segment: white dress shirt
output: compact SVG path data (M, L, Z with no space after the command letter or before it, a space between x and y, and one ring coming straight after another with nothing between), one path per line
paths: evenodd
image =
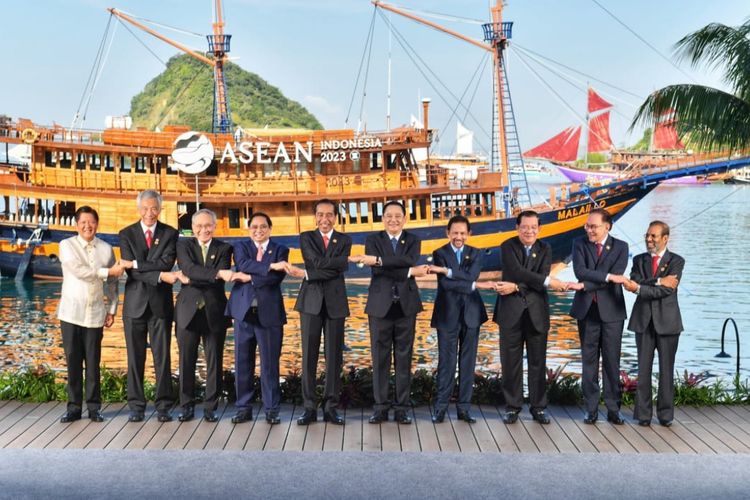
M107 243L95 237L90 243L79 236L74 236L60 242L60 258L63 274L63 283L61 296L57 312L57 319L88 328L98 328L104 325L106 314L116 314L118 302L118 278L108 276L108 268L115 264L115 259L112 247Z

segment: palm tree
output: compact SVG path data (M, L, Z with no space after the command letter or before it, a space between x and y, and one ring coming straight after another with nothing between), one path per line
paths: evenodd
M700 149L744 149L750 147L750 18L740 26L732 27L717 23L712 23L693 33L687 35L675 44L674 51L677 61L689 60L692 67L704 66L723 70L723 80L732 91L728 92L706 86L689 84L670 85L652 93L638 109L631 125L631 129L639 123L650 125L655 123L664 115L673 112L680 135L686 135L694 146Z

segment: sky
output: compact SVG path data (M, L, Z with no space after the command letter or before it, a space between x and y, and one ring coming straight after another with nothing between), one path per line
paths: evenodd
M455 96L465 95L459 117L475 134L477 150L489 150L492 113L492 82L484 50L395 15L380 16L368 0L223 0L226 32L233 35L230 55L238 65L261 76L292 99L306 106L328 129L365 127L372 131L386 129L389 49L391 64L391 125L409 124L410 116L420 113L419 98L431 97L430 127L440 129L439 152L450 153L455 146ZM515 22L508 57L508 76L522 149L529 149L571 125L578 125L585 112L585 91L588 80L603 97L616 105L612 118L612 136L616 145L635 143L642 131L627 132L634 110L652 90L674 83L696 83L725 89L718 73L673 62L673 44L683 36L713 21L738 26L750 16L747 0L696 1L688 0L509 0L503 8L503 20ZM166 25L202 34L211 32L213 2L208 0L36 0L32 3L0 0L5 70L0 83L0 114L31 119L38 123L70 125L81 99L110 15L107 6ZM102 129L106 115L127 115L132 97L165 68L164 63L178 51L140 31L137 39L118 22L106 60L89 105L84 128ZM486 22L489 18L489 0L400 0L392 3L429 15L431 20L479 40L483 37L480 23L450 20L449 16ZM530 58L529 50L589 76L554 66L565 73L566 82ZM158 31L196 49L205 50L206 40L157 27ZM368 65L362 61L373 16L375 20ZM384 17L389 18L395 30L391 35ZM354 92L360 65L362 69L358 89ZM366 71L366 96L362 91Z

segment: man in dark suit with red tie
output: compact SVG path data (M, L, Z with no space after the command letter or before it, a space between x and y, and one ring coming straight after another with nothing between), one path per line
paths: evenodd
M607 410L607 421L621 426L624 422L619 410L621 405L620 367L621 341L626 311L622 285L627 279L623 274L628 264L628 244L611 236L612 220L611 215L604 208L592 209L584 226L586 236L574 240L572 257L574 274L584 288L575 292L570 315L577 319L582 353L582 386L586 412L584 423L593 424L597 421L600 394L599 379L599 360L601 355L604 399Z
M216 214L208 209L200 209L192 215L192 228L195 238L181 238L177 245L177 262L181 272L180 280L183 284L175 302L175 314L176 336L179 348L180 386L180 404L183 412L177 417L181 422L194 418L196 366L199 343L203 341L206 364L206 387L204 401L204 419L209 422L217 422L216 410L221 392L223 357L226 332L230 322L224 315L227 300L224 287L225 280L230 281L232 273L231 268L232 246L213 237L216 226Z
M256 344L260 351L262 397L266 420L270 425L280 424L279 411L280 403L279 366L283 336L283 326L286 322L286 314L280 285L287 273L289 249L270 240L272 225L271 219L266 213L256 212L249 221L250 241L242 241L234 246L235 271L233 278L235 284L231 291L225 314L234 319L236 404L237 412L232 419L232 423L241 423L252 419L253 380Z
M305 264L304 278L295 307L300 313L302 341L302 389L305 411L297 421L298 425L306 425L317 420L316 378L321 336L324 335L325 371L325 385L323 397L323 420L338 425L344 425L344 419L337 411L342 382L341 375L343 355L345 319L349 314L344 274L348 267L352 242L350 237L335 230L334 225L339 211L332 200L324 199L315 203L313 208L317 229L300 233L300 248Z
M655 349L658 353L659 379L657 398L657 419L662 426L670 426L674 417L674 365L679 336L683 328L677 294L677 285L682 276L685 260L667 249L670 232L669 226L661 221L652 221L649 226L645 238L647 252L634 257L629 281L624 284L625 288L637 295L627 329L635 332L638 357L638 383L634 417L642 427L650 425L653 409L651 376Z
M416 266L420 253L420 239L415 235L403 230L406 220L406 211L404 205L397 201L389 201L383 207L383 219L385 230L368 236L365 243L365 255L350 257L351 262L359 262L372 267L372 274L365 311L368 315L373 365L374 412L368 421L374 425L388 420L389 409L393 406L395 420L402 424L411 424L411 418L408 414L410 403L411 366L417 313L423 309L415 277L424 276L429 270L427 265ZM396 393L393 405L389 399L390 366L392 358L394 363Z
M482 298L479 293L479 288L494 289L494 283L478 281L482 266L482 252L478 249L465 244L471 233L471 224L466 217L457 214L448 221L446 232L449 243L433 251L433 263L430 267L430 273L437 274L438 284L431 324L438 331L438 354L437 391L432 420L436 423L443 423L454 386L457 358L459 370L458 385L457 418L468 423L477 422L470 412L474 381L479 333L479 328L488 318Z
M161 194L152 190L145 190L137 196L137 206L142 220L121 230L119 236L121 255L121 264L127 271L124 298L123 319L128 360L127 392L130 422L143 421L146 404L143 385L147 340L150 344L153 356L156 379L155 403L159 422L172 421L170 410L173 404L170 351L172 322L174 311L172 286L177 280L177 274L171 271L175 262L178 233L174 228L157 220L162 206Z
M500 345L503 393L506 404L506 411L502 418L506 424L514 424L523 405L523 351L526 346L528 365L529 408L534 420L542 424L549 424L550 420L545 411L547 406L546 381L546 352L548 333L550 325L549 301L546 287L561 290L569 286L550 276L552 253L550 245L539 240L540 221L537 212L526 210L517 215L516 224L518 235L504 242L501 247L502 282L497 284L498 295L495 306L493 320L500 325Z

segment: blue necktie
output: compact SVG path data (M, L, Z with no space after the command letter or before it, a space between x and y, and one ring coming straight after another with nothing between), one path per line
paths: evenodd
M456 257L458 263L461 264L462 251L461 249L457 249L455 253Z
M394 254L395 253L397 248L398 240L394 237L391 238L391 243Z
M530 255L531 251L531 247L525 247L525 252L527 258Z

